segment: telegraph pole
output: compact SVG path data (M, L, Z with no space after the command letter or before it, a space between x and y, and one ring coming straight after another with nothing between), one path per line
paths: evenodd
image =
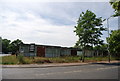
M109 32L109 19L112 17L108 17L110 18L107 18L107 27L108 35L108 39L110 37ZM108 41L108 49L107 47L108 51L108 61L110 64L110 56L111 58L109 47L109 39Z
M2 54L2 37L0 37L0 54Z

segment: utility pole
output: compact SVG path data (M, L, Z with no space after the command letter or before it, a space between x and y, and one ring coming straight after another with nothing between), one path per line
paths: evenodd
M109 19L112 17L108 17L110 18L107 18L107 25L108 37L109 38L110 37L109 33L110 35L109 30ZM109 39L108 42L108 49L107 47L108 51L108 60L110 64L111 53L110 55L109 44Z
M118 30L120 30L120 16L118 16Z
M2 54L2 37L0 37L0 54Z

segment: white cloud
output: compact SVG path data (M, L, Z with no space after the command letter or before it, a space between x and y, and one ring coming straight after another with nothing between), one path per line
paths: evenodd
M12 2L18 3L23 2L109 2L109 0L5 0L7 2L13 3ZM4 2L4 0L1 0L2 1Z
M66 46L73 46L75 43L77 39L74 32L73 32L76 20L79 16L79 15L82 11L86 11L88 9L94 11L97 16L97 17L102 16L106 17L106 14L108 17L111 13L112 12L110 6L109 6L105 4L92 3L81 3L83 4L77 3L41 3L32 1L24 2L21 0L20 4L18 0L11 2L7 1L9 0L4 1L2 0L0 4L0 30L2 30L0 33L0 34L3 38L7 38L13 40L17 39L17 38L21 39L26 43L30 43L47 44ZM57 23L63 24L61 25L55 24ZM103 6L104 5L106 5L107 6ZM90 6L93 5L95 6ZM65 24L68 23L67 25ZM98 5L95 5L96 4ZM102 7L101 5L102 4Z
M5 18L3 22L1 23L0 23L2 27L0 27L0 30L4 30L0 32L0 35L1 33L3 37L8 38L12 40L16 39L17 38L21 39L26 43L30 43L32 42L40 44L42 43L43 44L61 45L64 46L73 46L74 42L75 42L76 38L74 35L73 30L74 29L73 26L57 26L50 23L46 20L42 18L35 16L33 13L27 12L23 14L14 12L7 12L3 14L0 15ZM26 22L25 20L23 21L19 21L18 18L21 17L26 17ZM72 41L71 39L72 37Z

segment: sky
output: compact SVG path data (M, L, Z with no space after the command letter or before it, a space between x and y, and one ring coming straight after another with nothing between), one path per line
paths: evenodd
M97 17L101 17L104 19L108 18L109 17L114 14L114 10L109 3L109 0L97 0L97 2L94 1L96 0L70 0L72 1L64 0L50 0L52 1L46 0L42 1L38 0L0 0L0 35L3 39L6 38L13 41L14 40L19 39L23 41L25 43L34 43L44 45L53 45L57 46L70 47L74 46L78 38L73 31L76 29L73 27L77 25L77 20L82 12L86 12L84 11L89 10L91 11L97 15ZM118 28L118 18L116 17L114 18L110 18L109 21L110 30L114 30ZM102 35L101 39L105 40L108 35L107 32L103 32L103 37ZM107 27L106 21L102 23L104 24L104 27Z

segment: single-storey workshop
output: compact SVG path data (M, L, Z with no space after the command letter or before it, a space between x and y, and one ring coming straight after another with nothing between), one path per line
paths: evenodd
M24 44L20 45L19 51L21 51L19 52L25 56L29 56L30 57L34 56L43 57L53 57L68 56L74 56L81 55L82 54L82 50L74 48L72 48L57 46L43 45L37 45L33 43L31 44Z

